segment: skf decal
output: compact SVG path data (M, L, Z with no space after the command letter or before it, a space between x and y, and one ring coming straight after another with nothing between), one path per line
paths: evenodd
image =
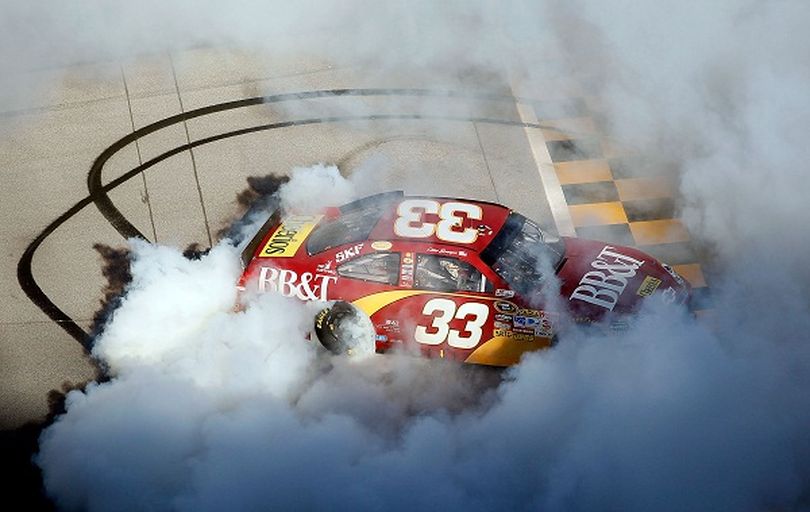
M269 267L262 267L260 272L258 286L260 292L272 291L277 292L286 297L296 297L302 300L315 300L326 301L328 296L328 288L330 284L336 281L337 277L306 272L300 275L293 271L285 269L281 270Z
M659 286L661 284L661 280L651 276L646 276L637 291L637 295L646 297L652 295Z
M590 266L596 270L586 272L568 300L580 300L612 311L625 288L629 279L635 276L638 268L642 266L644 262L614 251L612 246L605 246Z
M284 220L283 222L275 231L259 254L260 257L293 257L303 242L321 219L322 215L316 215L314 216L292 216Z
M335 256L335 260L338 264L351 259L357 257L364 246L364 243L358 243L353 246L338 252Z

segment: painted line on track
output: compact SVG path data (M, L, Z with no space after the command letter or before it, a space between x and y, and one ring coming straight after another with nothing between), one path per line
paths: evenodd
M576 237L574 224L558 178L542 130L529 130L530 127L540 127L534 108L530 104L520 101L516 101L516 107L521 120L524 124L524 128L536 167L541 180L559 236Z

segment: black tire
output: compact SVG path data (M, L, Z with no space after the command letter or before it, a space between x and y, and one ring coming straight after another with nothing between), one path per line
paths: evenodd
M335 354L342 354L353 355L357 353L372 353L374 349L374 332L371 322L364 313L351 304L344 301L339 301L320 311L315 318L315 332L320 342L326 349Z

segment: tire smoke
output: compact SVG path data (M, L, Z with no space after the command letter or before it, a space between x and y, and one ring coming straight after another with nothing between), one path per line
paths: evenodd
M400 2L391 7L378 2L324 2L320 11L303 13L288 5L247 2L248 9L189 6L181 17L164 3L124 7L129 17L112 7L54 8L37 25L52 38L0 36L13 62L40 62L55 49L60 64L90 57L130 55L133 47L159 51L203 42L270 51L276 57L303 54L398 77L410 70L434 83L464 83L471 76L491 76L496 83L543 83L550 69L572 70L600 105L612 141L632 148L639 165L667 172L680 187L682 220L711 256L713 311L709 323L698 322L682 310L650 301L635 324L623 335L599 336L573 331L554 349L529 356L497 379L406 357L376 358L361 362L330 356L306 338L315 309L274 295L257 296L243 312L233 312L239 251L223 242L197 261L188 261L175 249L132 242L132 283L98 339L94 355L110 369L112 380L69 393L66 413L44 432L37 457L49 495L65 510L355 509L360 510L809 510L810 501L810 269L805 260L810 248L806 133L810 130L808 8L805 2L728 1L632 4L582 0L516 4ZM323 197L347 198L353 193L327 165L305 171L309 195L294 178L283 187L288 207L309 209ZM8 2L10 20L28 17L34 8ZM191 35L174 23L189 16L197 29ZM18 104L27 87L2 88ZM131 18L128 31L112 20Z

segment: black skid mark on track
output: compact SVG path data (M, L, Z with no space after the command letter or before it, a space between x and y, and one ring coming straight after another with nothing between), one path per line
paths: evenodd
M430 90L426 89L339 89L302 92L250 98L211 105L169 117L139 129L115 142L100 154L92 165L87 178L89 194L61 215L38 234L25 250L18 263L17 270L18 283L31 301L89 352L92 347L92 337L50 299L39 286L32 272L33 255L49 235L92 202L107 220L125 239L136 238L148 240L117 208L108 196L110 191L166 159L199 146L236 136L268 130L298 126L359 121L412 120L432 120L481 123L520 127L543 128L541 124L520 122L511 120L460 116L437 116L417 114L395 114L327 117L297 120L265 124L226 132L187 143L154 157L106 184L102 184L102 171L107 161L120 150L144 136L175 124L214 113L257 105L316 98L351 96L400 96L454 98L500 102L520 102L531 103L533 100L498 94Z

